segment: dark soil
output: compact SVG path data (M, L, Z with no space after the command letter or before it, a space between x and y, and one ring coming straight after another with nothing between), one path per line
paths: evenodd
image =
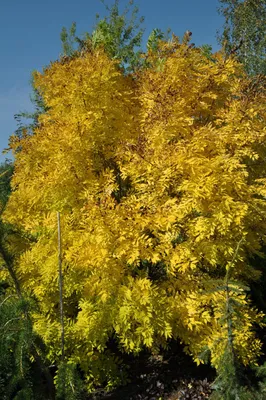
M165 351L164 356L151 356L147 354L142 354L138 357L133 358L129 360L130 370L129 379L130 377L130 383L113 391L108 393L102 390L95 393L89 398L92 400L165 400L172 400L195 399L199 400L208 399L211 393L210 383L215 379L215 371L208 366L197 366L183 351L180 345L174 344L167 353Z

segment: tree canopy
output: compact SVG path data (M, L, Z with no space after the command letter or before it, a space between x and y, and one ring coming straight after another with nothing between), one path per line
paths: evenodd
M224 29L219 38L220 42L224 47L227 53L235 53L238 57L239 61L244 64L246 71L252 75L261 73L265 75L266 71L266 60L265 56L266 52L266 4L265 0L220 0L221 5L220 9L220 13L224 16L225 20Z
M47 398L55 398L49 365L57 368L54 379L58 399L76 399L100 385L110 388L126 381L126 374L121 366L123 354L137 355L144 349L154 354L167 347L170 340L179 341L197 364L210 363L219 373L214 385L217 400L260 398L261 391L247 391L250 384L246 371L258 372L256 365L262 353L262 343L257 332L264 326L265 318L251 289L266 278L261 259L265 250L266 185L265 74L264 0L221 0L225 26L220 38L224 50L213 54L209 45L198 49L191 42L191 32L187 31L182 39L155 28L148 37L146 51L140 50L143 32L138 12L132 0L122 13L116 0L105 18L98 18L94 31L77 37L75 22L69 29L63 28L61 35L63 54L40 72L33 72L33 99L36 112L15 115L19 125L9 142L15 161L0 166L0 345L2 353L0 379L10 396L42 397L30 377L37 365L38 382L46 380ZM58 253L58 212L61 218L60 257ZM32 123L26 127L22 118L32 118ZM265 379L262 367L256 381ZM58 274L58 255L63 274ZM60 340L64 324L64 346Z
M169 338L179 338L197 362L202 362L201 354L207 348L214 366L218 366L228 340L228 326L224 316L229 292L238 310L233 319L234 345L237 356L244 364L253 364L260 353L260 342L255 336L254 323L260 323L262 317L252 306L246 295L245 286L259 274L248 263L249 256L258 253L265 238L265 92L257 92L241 66L232 58L225 59L218 52L210 59L199 49L180 43L174 35L171 41L161 42L155 50L149 50L145 57L148 66L128 75L100 48L69 59L62 58L34 76L34 87L40 92L48 111L40 116L34 135L14 136L10 143L16 157L11 195L4 218L37 238L21 257L18 268L23 287L37 299L40 308L34 315L34 328L48 346L50 359L54 360L60 351L59 340L56 211L60 211L62 216L66 356L69 362L80 365L90 384L112 375L117 367L113 356L105 353L108 339L114 335L123 351L137 353L144 347L155 349L166 344ZM230 277L225 286L224 279L230 265Z

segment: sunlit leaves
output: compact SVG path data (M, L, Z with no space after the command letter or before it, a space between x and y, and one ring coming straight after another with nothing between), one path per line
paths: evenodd
M146 55L147 66L131 76L125 76L116 63L110 60L101 50L54 63L35 77L35 85L41 93L49 109L39 120L40 124L34 135L11 141L11 147L22 149L16 155L13 191L6 212L6 218L35 234L38 239L20 260L19 269L23 284L39 300L40 312L35 316L36 329L49 345L51 359L58 353L58 302L56 266L56 211L61 210L64 257L64 299L66 310L66 356L82 365L87 374L93 359L105 350L108 339L114 334L123 350L137 352L143 347L156 348L171 337L180 338L196 361L200 362L199 354L207 345L211 351L214 366L221 354L225 335L222 317L226 291L221 284L238 242L242 239L241 246L232 267L232 277L239 279L253 275L246 262L249 255L257 251L265 239L265 122L265 99L263 91L254 94L240 66L230 58L225 60L220 53L206 59L200 50L190 48L173 37L172 41L160 44ZM259 351L259 342L254 339L252 323L261 320L250 306L245 293L238 291L233 298L239 305L241 323L236 333L237 352L244 363L253 362Z

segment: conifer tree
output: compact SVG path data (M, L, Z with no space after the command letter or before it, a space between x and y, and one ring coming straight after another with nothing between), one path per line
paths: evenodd
M218 291L225 291L224 302L221 302L221 317L220 322L224 329L224 338L218 338L224 347L217 365L217 376L213 384L214 392L211 397L212 399L231 400L236 400L263 399L262 390L265 389L265 385L259 386L259 379L255 378L254 368L246 368L238 357L235 340L236 331L243 328L242 324L245 318L248 303L247 294L248 288L236 281L231 280L231 274L238 257L238 254L241 248L242 238L237 245L232 261L226 267L226 271L224 284L218 287ZM255 322L256 317L253 322Z
M45 400L52 399L53 391L53 382L48 370L43 361L41 351L41 340L34 334L30 314L35 303L23 293L17 271L17 261L19 257L27 247L29 243L29 237L15 227L3 222L2 216L11 192L10 182L13 172L13 164L7 160L0 168L0 260L1 264L0 275L0 386L3 399L23 399L27 400L36 398ZM43 385L42 381L46 381L46 386Z

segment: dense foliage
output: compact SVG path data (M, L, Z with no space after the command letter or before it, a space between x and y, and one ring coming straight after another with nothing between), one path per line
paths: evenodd
M266 4L265 0L220 0L221 5L220 12L223 16L225 20L224 28L222 33L219 37L220 42L224 47L227 53L235 53L240 61L244 65L247 72L252 75L261 73L262 74L266 74L266 60L265 56L266 46L266 37L265 33L266 19Z
M119 9L119 0L115 0L113 5L110 7L102 1L108 13L106 17L102 19L97 15L95 28L92 33L86 32L82 36L77 36L76 29L76 23L73 23L68 31L64 26L61 32L61 37L63 52L64 56L72 56L76 54L80 51L91 49L95 49L100 47L104 48L109 57L118 60L122 68L126 71L131 71L138 66L139 62L141 42L144 30L141 28L144 18L138 16L139 9L134 4L134 0L129 0L128 4L121 13Z
M229 1L221 0L226 21L222 41L225 49L213 55L209 46L197 48L190 44L191 32L187 31L181 41L174 34L170 40L160 29L154 29L148 39L146 53L139 51L143 32L137 22L137 7L128 20L129 8L120 15L118 0L109 10L109 17L99 20L92 34L87 33L81 38L76 35L76 25L62 31L63 56L33 76L35 112L17 114L18 129L9 141L16 162L7 162L0 167L0 388L8 399L83 399L98 386L110 388L128 381L124 358L139 355L143 350L154 355L166 350L170 342L179 342L197 364L210 363L217 371L213 399L262 399L265 395L265 366L257 367L262 360L262 341L266 308L262 288L265 277L263 258L265 251L266 184L264 40L264 1ZM63 249L59 259L63 269L63 302L59 300L58 247ZM58 242L58 212L61 217L61 246ZM25 125L22 118L32 118L30 125Z
M265 96L263 91L256 92L240 66L231 58L225 60L219 53L210 60L199 50L180 43L174 36L171 42L162 42L156 51L150 51L146 56L146 67L127 77L101 49L52 63L43 73L35 75L35 87L41 94L48 111L39 117L39 125L34 134L11 139L11 147L16 152L15 170L12 182L13 191L5 213L5 219L31 234L36 239L19 260L18 271L24 289L37 299L39 307L33 315L34 328L49 350L49 358L54 363L60 351L60 324L58 316L58 297L56 211L61 212L63 222L65 333L67 361L82 368L88 384L114 379L118 367L112 354L105 352L108 339L115 337L123 351L138 353L144 346L155 350L165 345L170 337L179 338L197 362L201 362L203 353L209 353L213 365L217 367L228 343L228 292L237 309L230 321L237 358L245 365L255 363L260 351L260 343L254 332L254 323L259 323L262 317L250 304L243 286L259 275L248 263L250 255L258 253L265 238L265 182L264 178L265 138ZM223 283L230 266L230 277Z

